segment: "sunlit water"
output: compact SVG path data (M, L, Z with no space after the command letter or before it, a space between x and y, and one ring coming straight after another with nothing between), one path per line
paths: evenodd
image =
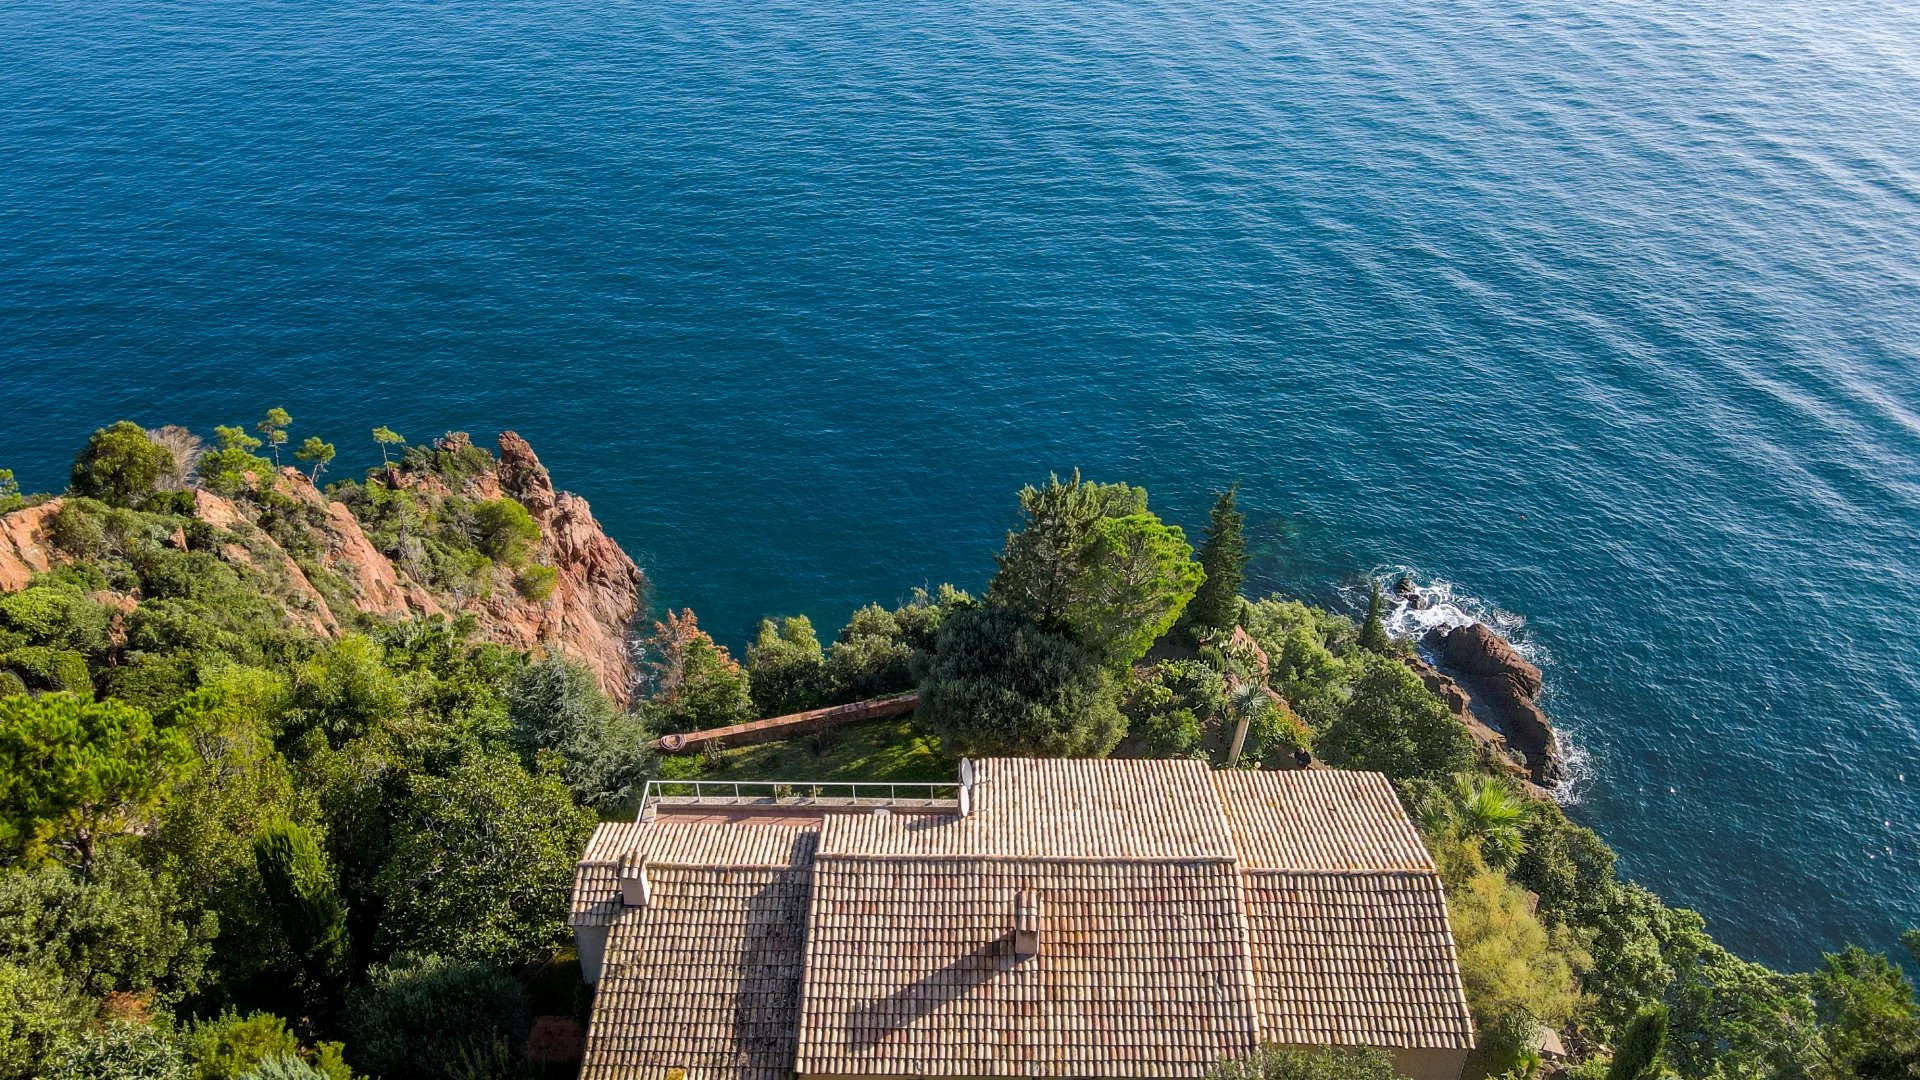
M561 0L307 3L14 0L0 5L0 464L49 489L89 429L122 416L208 428L279 406L343 447L337 475L378 460L366 430L519 429L649 569L660 595L738 646L761 614L805 611L829 629L859 603L943 580L982 585L1021 484L1070 467L1147 484L1166 515L1198 527L1213 489L1237 478L1255 519L1258 581L1330 599L1359 572L1399 564L1509 626L1548 670L1548 706L1588 756L1578 813L1621 850L1626 867L1752 955L1797 966L1850 937L1883 947L1920 913L1920 565L1920 13L1903 4L1366 0L1278 3Z

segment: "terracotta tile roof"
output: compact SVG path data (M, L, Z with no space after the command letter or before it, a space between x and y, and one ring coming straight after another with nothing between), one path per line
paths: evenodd
M1076 760L984 759L974 763L973 812L966 817L849 816L828 821L822 840L821 854L884 857L976 857L1126 860L1233 859L1234 851L1204 763L1187 760Z
M1433 864L1415 828L1401 806L1390 782L1383 774L1334 770L1263 772L1228 770L1211 774L1243 868L1287 870L1370 870L1433 869Z
M613 924L593 1008L581 1074L582 1080L663 1080L677 1067L691 1080L725 1077L743 1080L779 1080L792 1077L797 1031L798 1002L808 907L808 867L728 870L650 866L651 897L648 906L627 908Z
M612 926L589 1039L587 1080L660 1078L680 1066L689 1080L765 1080L799 1073L850 1076L1196 1076L1263 1041L1469 1048L1472 1035L1438 875L1386 779L1377 775L1321 772L1213 773L1195 761L978 761L970 816L835 814L805 826L658 820L599 828L576 875L575 926ZM650 905L621 909L614 866L625 851L649 856ZM1038 898L1039 953L1015 957L1015 898L1026 889Z
M823 858L817 862L802 1001L797 1069L800 1074L994 1076L1200 1076L1226 1056L1252 1048L1254 1037L1246 930L1231 863L1121 863ZM1038 892L1041 930L1038 955L1016 961L1011 938L1017 893L1027 887Z
M1433 872L1248 872L1244 876L1262 1039L1284 1043L1312 1045L1360 1044L1387 1047L1471 1048L1473 1035L1440 882Z
M804 864L810 857L820 829L817 822L800 825L777 825L657 821L604 823L597 826L576 869L569 921L574 926L608 925L621 913L615 867L623 853L647 856L650 865L691 867L784 868Z

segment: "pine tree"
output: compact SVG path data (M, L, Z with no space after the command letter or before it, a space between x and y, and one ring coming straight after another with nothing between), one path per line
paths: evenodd
M1237 482L1219 495L1212 510L1206 536L1198 556L1206 576L1188 607L1189 623L1197 629L1228 630L1238 623L1241 603L1239 594L1246 562L1244 530L1245 516L1236 509Z
M256 425L256 429L262 433L266 443L272 451L276 469L280 464L280 449L288 440L287 428L292 424L290 414L282 408L276 407L269 410L263 419Z
M348 943L344 908L331 873L310 831L298 825L283 821L264 826L254 839L255 861L267 899L305 973L322 989L338 988L346 975Z
M336 450L333 444L324 442L319 437L309 436L296 453L297 459L311 464L312 468L310 479L317 484L318 477L335 456Z
M1664 1005L1656 1003L1642 1008L1627 1024L1620 1038L1607 1073L1607 1080L1639 1080L1650 1075L1666 1040L1668 1025L1668 1011Z
M1358 635L1358 644L1363 648L1380 654L1390 651L1390 643L1384 628L1385 599L1378 583L1373 581L1370 590L1368 613Z
M372 429L372 436L380 446L383 458L383 465L387 466L391 465L389 453L391 447L405 444L405 438L385 425Z

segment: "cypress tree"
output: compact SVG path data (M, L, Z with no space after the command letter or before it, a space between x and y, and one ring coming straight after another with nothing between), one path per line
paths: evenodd
M1607 1080L1639 1080L1650 1075L1666 1040L1668 1028L1668 1011L1665 1005L1656 1003L1641 1008L1626 1026L1620 1038L1607 1073Z
M1371 584L1367 616L1358 634L1359 647L1378 653L1387 653L1390 649L1390 643L1384 628L1384 617L1385 603L1383 594L1377 582Z
M304 971L319 987L330 990L339 986L345 978L348 946L344 908L331 873L310 831L298 825L284 821L263 826L253 842L256 864L266 897Z
M1212 510L1205 540L1198 555L1206 576L1188 607L1189 624L1197 629L1227 630L1237 624L1240 611L1239 591L1246 562L1243 514L1236 509L1237 482L1219 495Z

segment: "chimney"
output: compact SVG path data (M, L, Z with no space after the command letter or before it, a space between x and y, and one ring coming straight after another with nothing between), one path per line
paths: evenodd
M1018 893L1016 899L1014 942L1015 958L1025 958L1037 955L1039 948L1039 901L1037 890L1026 887Z
M626 907L646 907L650 901L650 884L647 874L647 858L630 852L621 857L617 872L620 885L622 905Z

